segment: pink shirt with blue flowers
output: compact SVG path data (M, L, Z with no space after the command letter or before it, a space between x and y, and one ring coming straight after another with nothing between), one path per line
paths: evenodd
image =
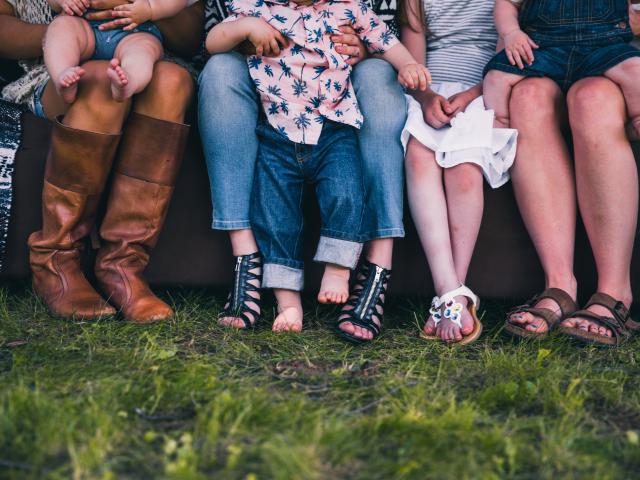
M351 0L315 0L312 5L302 6L288 0L233 0L228 3L230 15L224 22L234 21L240 18L250 16L263 18L290 40L288 47L282 50L279 56L273 58L252 56L248 58L249 70L261 98L269 123L292 142L313 145L317 144L325 119L361 128L363 120L350 79L352 68L346 61L349 57L339 54L330 38L332 34L339 33L339 26L348 25L352 26L371 54L383 53L397 44L398 40L381 20L375 15L366 2Z

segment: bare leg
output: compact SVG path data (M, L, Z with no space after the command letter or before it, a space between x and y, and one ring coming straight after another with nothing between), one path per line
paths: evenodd
M452 248L455 268L460 282L465 283L468 270L476 243L482 220L484 206L483 177L481 169L475 164L468 163L444 170L444 178Z
M67 103L73 103L77 95L79 81L86 72L80 65L81 61L86 60L92 56L95 48L95 38L90 26L86 20L77 17L62 15L55 18L48 28L44 43L44 60L56 90L61 98Z
M292 332L297 333L301 332L303 324L303 312L300 293L295 291L279 289L274 289L274 294L278 304L278 315L274 321L273 328L273 332Z
M573 271L576 212L574 177L570 156L562 132L565 116L564 99L559 87L550 79L543 78L525 79L513 89L511 101L511 125L519 131L517 159L511 172L515 195L523 219L537 252L544 271L546 288L556 287L563 290L576 299L577 286ZM509 321L533 332L544 332L548 328L543 319L526 313L513 315ZM547 308L560 313L560 307L553 300L545 299L537 303L538 308Z
M392 270L392 265L394 241L394 238L384 238L370 241L367 245L367 250L366 257L368 261L384 268L388 270Z
M436 292L440 296L459 287L461 283L455 268L447 208L447 203L443 182L443 169L436 164L434 153L412 137L408 147L406 161L407 189L412 216L428 261ZM446 341L459 341L473 329L473 322L467 312L462 318L463 331L448 319L443 319L436 328L432 317L425 323L424 331L428 336L434 333ZM466 299L456 298L461 304L466 305Z
M149 33L136 33L124 38L116 48L115 57L111 62L108 74L112 84L112 93L114 100L121 102L144 90L150 83L154 70L154 64L160 59L163 52L162 46L158 39Z
M625 102L619 88L609 80L599 77L593 77L577 83L570 91L568 97L569 112L574 142L578 199L581 213L594 255L598 272L598 291L605 293L623 302L628 308L632 304L632 295L630 280L630 265L636 231L638 207L638 176L634 156L625 135ZM582 328L601 335L612 336L611 331L585 319L570 319L563 324L567 326ZM610 312L598 305L588 309L599 315L611 316Z
M78 95L75 102L70 105L63 101L56 91L53 82L49 82L43 93L42 100L44 110L48 118L53 120L59 116L64 115L63 123L73 128L99 133L114 134L121 132L123 123L129 111L129 103L115 103L111 96L109 79L106 74L107 62L101 61L91 61L81 65L86 72L79 83Z
M630 118L630 127L629 132L632 139L640 139L640 57L636 57L625 61L605 72L604 76L617 84L621 89L625 99L628 114Z
M349 287L350 269L336 265L327 264L323 275L318 301L324 304L343 304L348 300L349 294Z
M498 128L510 128L510 110L509 105L513 87L525 78L521 76L496 70L492 70L487 73L483 82L483 95L485 104L488 109L493 109L495 113L495 120L494 125Z

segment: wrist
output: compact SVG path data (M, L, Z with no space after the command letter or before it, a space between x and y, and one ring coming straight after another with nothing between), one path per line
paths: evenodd
M518 26L519 27L509 28L511 29L506 29L503 31L498 31L499 34L502 39L504 39L514 33L522 31L520 27Z

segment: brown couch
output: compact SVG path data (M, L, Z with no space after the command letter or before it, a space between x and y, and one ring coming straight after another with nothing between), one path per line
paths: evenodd
M206 170L199 143L198 132L193 128L184 164L165 226L147 273L151 282L157 285L208 286L223 288L229 283L232 272L232 260L228 241L225 233L211 231L211 204ZM535 252L521 221L510 185L495 191L487 189L485 215L468 282L483 297L527 297L543 286L542 272ZM26 237L40 226L40 196L50 129L50 123L27 113L23 119L24 130L22 145L17 155L14 188L14 203L4 269L0 278L25 278L29 275ZM415 293L431 293L431 285L427 265L408 214L406 220L407 238L397 242L392 290L396 292ZM585 294L593 290L595 276L593 262L583 231L579 230L575 268ZM311 255L317 231L317 212L309 201L307 251ZM634 291L637 299L640 292L640 279L638 272L640 257L635 255L633 265ZM310 285L317 284L319 269L316 265L309 271ZM640 145L635 145L636 155L640 159Z

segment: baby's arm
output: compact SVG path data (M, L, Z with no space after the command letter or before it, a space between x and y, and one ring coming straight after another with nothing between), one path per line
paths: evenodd
M91 6L89 0L47 0L50 6L54 12L59 13L63 12L68 15L83 16L88 8Z
M391 64L399 73L398 78L400 83L407 89L426 91L431 81L431 76L427 68L421 63L417 62L413 55L407 49L392 33L383 21L379 18L369 9L363 9L359 6L348 12L347 17L351 17L354 29L371 54L377 55ZM421 61L424 61L424 54Z
M533 49L537 49L538 45L524 32L521 30L518 18L519 14L519 8L517 4L522 3L509 0L496 0L494 12L495 25L499 35L499 43L504 44L504 48L509 61L513 65L517 65L520 69L524 69L524 63L531 65L534 59Z
M208 35L206 41L206 48L209 53L213 54L227 52L233 50L245 41L249 41L255 48L257 57L266 56L275 56L279 55L281 47L286 45L287 41L281 33L262 18L247 16L234 15L228 18L223 22L215 26Z

